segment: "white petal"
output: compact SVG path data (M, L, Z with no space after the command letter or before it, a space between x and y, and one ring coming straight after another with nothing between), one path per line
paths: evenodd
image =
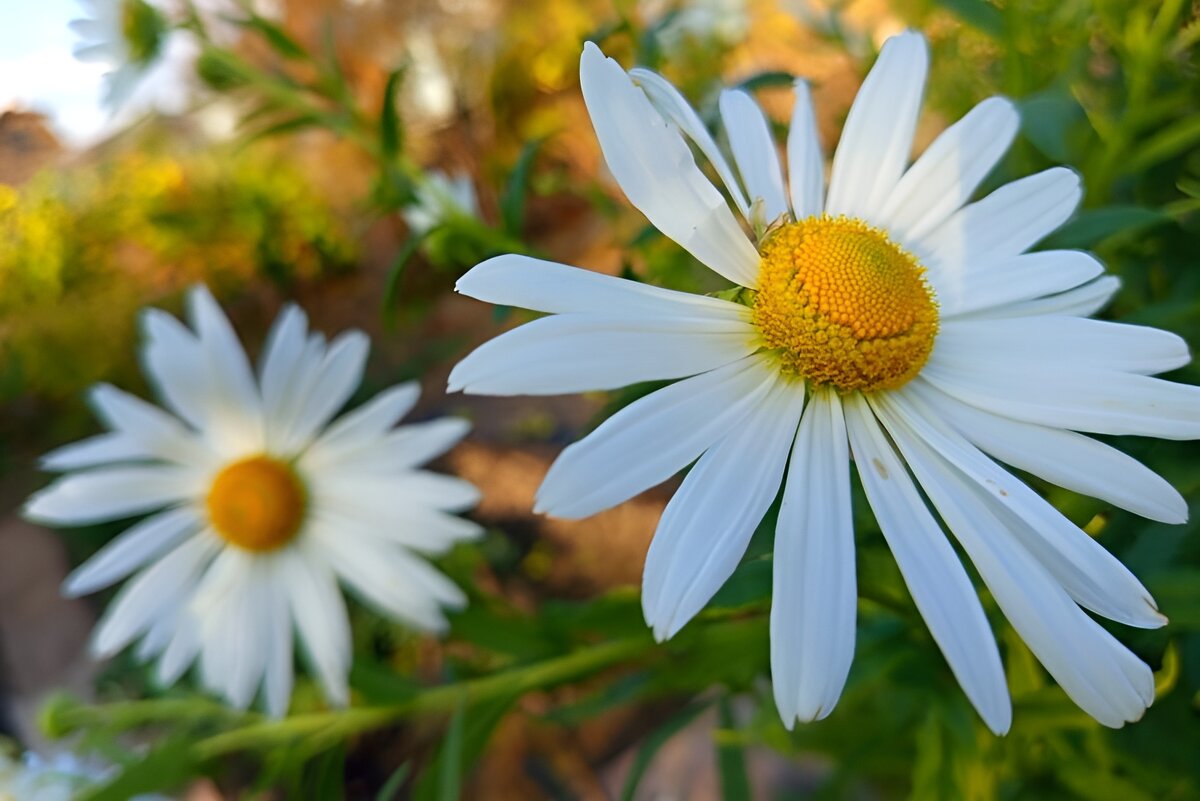
M259 374L264 409L267 447L272 450L278 449L292 423L298 400L295 396L298 374L304 367L307 336L307 316L298 307L289 304L281 311L268 334L262 352Z
M212 389L206 375L205 359L202 347L196 336L174 317L157 309L147 309L141 316L146 343L143 349L144 368L148 379L164 402L193 428L199 430L205 429L212 403Z
M300 462L305 469L336 469L354 472L386 473L414 469L447 452L470 431L470 422L460 418L444 418L426 422L402 426L377 438L355 450L341 450L335 455L324 449L319 454L320 462L315 461L313 454L307 452Z
M316 373L316 378L293 421L282 446L285 452L292 452L303 449L317 433L346 403L361 383L369 350L369 339L360 331L350 331L340 335L331 342L329 348Z
M824 161L808 84L805 80L796 80L794 84L795 100L787 143L787 155L789 178L789 189L794 217L798 220L821 214L824 206Z
M921 399L970 441L999 460L1070 490L1101 499L1150 519L1175 524L1186 522L1188 514L1186 501L1167 481L1136 460L1113 447L1075 432L1026 423L993 414L953 399L920 380L905 389Z
M989 264L978 270L969 267L951 276L938 276L940 283L934 285L940 314L945 318L1038 299L1073 289L1103 274L1103 265L1090 254L1077 251L1044 251L1019 255L999 263Z
M739 173L746 187L752 207L760 201L762 205L763 221L768 223L788 213L789 209L785 193L782 171L774 139L767 119L758 104L743 90L723 90L719 100L719 109Z
M361 492L343 497L333 497L326 494L318 495L314 504L313 520L329 530L401 545L423 554L436 555L444 553L459 542L477 539L484 533L482 527L471 521L450 515L427 506L403 505L396 504L390 495Z
M61 478L31 497L24 508L24 515L31 520L46 524L81 525L128 517L148 512L196 495L203 489L202 477L197 471L173 466L119 466L72 474Z
M220 548L216 538L200 535L190 538L131 580L119 591L94 631L91 646L92 652L100 658L115 654L151 625L160 614L174 614L182 597L191 590L200 574Z
M200 650L201 644L198 621L183 608L175 618L176 624L172 639L165 649L159 662L156 676L159 683L164 686L173 685L194 661Z
M302 457L302 462L308 469L318 469L323 465L349 461L363 449L376 446L401 417L410 411L419 397L420 387L417 382L409 382L385 390L371 400L343 416L326 429L306 451Z
M915 488L903 464L879 426L865 400L852 395L844 400L847 428L855 462L868 499L914 601L964 691L991 730L999 734L1007 731L1011 723L1011 706L999 654L980 603L963 566Z
M99 384L90 391L89 397L99 417L113 429L121 432L132 441L138 443L147 455L176 463L198 467L214 464L216 456L203 441L177 419L160 408L107 384Z
M1018 131L1020 119L1015 107L1008 99L993 97L981 102L960 120L946 129L905 173L883 205L879 215L880 223L899 241L906 242L926 235L965 203L1006 152Z
M233 708L243 709L248 706L262 680L266 659L264 644L267 628L263 571L256 569L275 555L255 555L237 548L226 548L212 563L196 592L192 606L201 627L202 650L200 656L201 677L208 688L224 696Z
M760 357L752 357L681 381L642 397L608 419L587 437L567 447L553 463L537 493L536 511L566 518L581 518L612 507L663 481L685 467L728 432L736 430L775 382L776 371Z
M972 320L950 320L942 322L930 363L948 372L971 368L976 365L1003 365L1017 369L1028 364L1053 366L1059 364L1148 375L1177 369L1191 361L1187 343L1177 335L1155 328L1082 318L1042 316L1035 318Z
M977 270L1021 254L1064 223L1073 213L1082 195L1079 176L1067 168L1055 167L1004 185L981 200L963 207L926 236L906 243L928 269L935 286L953 286L965 269Z
M1083 365L1009 361L949 369L932 358L920 375L946 393L967 403L1003 416L1046 426L1086 432L1120 435L1138 435L1180 440L1200 438L1200 388L1135 374L1116 372Z
M941 422L937 407L926 407L919 398L901 392L880 396L871 402L895 438L899 427L924 441L995 500L995 504L1011 513L1020 524L1011 527L1011 531L1078 603L1108 618L1130 625L1148 628L1161 627L1165 622L1148 591L1122 563L1025 484L997 465Z
M266 656L264 693L268 715L274 718L281 718L287 713L294 680L293 667L293 643L292 622L288 607L288 596L281 569L277 560L271 560L270 572L265 595L268 628L264 645Z
M1120 287L1120 281L1115 275L1101 277L1080 287L1051 296L993 307L974 313L975 318L994 317L1028 317L1044 315L1062 315L1087 317L1097 313L1108 305Z
M150 454L139 444L132 441L122 433L105 433L57 448L43 456L40 461L40 465L44 470L60 472L109 464L113 462L136 461L150 458Z
M421 559L406 553L401 549L374 543L368 540L347 540L335 532L314 531L313 549L348 586L383 613L424 631L443 632L447 625L439 604L455 607L465 605L465 597L457 587Z
M673 123L690 139L695 143L717 172L743 216L749 218L750 205L728 162L705 126L690 104L677 89L659 74L644 68L635 68L628 71L634 82L643 89L653 105L661 114Z
M894 190L908 162L928 68L928 50L925 40L919 33L909 31L885 41L877 61L864 81L850 110L834 156L826 212L834 216L843 214L863 219L873 224L882 224L879 212Z
M199 513L190 506L167 511L149 518L128 529L105 546L69 575L63 585L63 593L69 597L78 597L111 585L173 548L184 538L194 533L202 523Z
M679 131L663 119L616 61L606 58L593 43L587 42L581 60L581 89L607 164L626 196L655 226L715 272L740 285L753 288L757 282L758 255L720 193L700 171Z
M791 457L775 538L770 626L771 670L776 704L786 727L791 728L795 720L810 721L824 718L834 708L844 686L853 657L857 598L853 523L851 513L848 442L840 401L831 391L815 393L803 415Z
M1154 678L1150 669L1081 610L1036 559L1011 538L1004 522L996 516L991 497L975 491L959 472L939 458L928 445L902 431L897 441L932 501L970 558L998 604L1031 650L1068 694L1084 710L1106 726L1117 727L1138 718L1154 699Z
M205 378L211 389L208 412L208 433L218 439L224 447L241 452L261 449L264 440L262 403L252 370L241 345L228 319L207 289L199 284L188 293L188 306L191 320L200 341L205 361Z
M643 613L659 642L672 636L700 611L736 568L753 533L778 492L788 454L801 413L804 397L803 384L780 379L738 428L707 451L688 474L663 513L648 552L643 577Z
M484 261L463 275L456 284L456 291L471 297L495 304L512 306L556 314L576 313L637 318L675 317L680 318L710 317L722 320L745 319L745 309L739 304L719 299L656 287L583 269L515 254L505 254Z
M745 357L757 349L757 331L748 323L748 319L720 320L711 317L643 319L578 314L558 315L532 321L485 343L462 360L451 372L447 389L475 394L507 395L528 394L565 394L592 390L613 389L642 381L680 378L710 370Z
M474 506L479 501L479 491L474 485L460 478L424 471L409 471L394 475L372 475L348 474L340 472L319 476L313 482L312 491L319 500L335 503L340 499L351 501L344 506L351 508L353 503L369 504L372 498L386 498L392 505L440 509L444 511L460 511Z
M332 571L321 561L311 557L296 547L280 552L279 567L286 583L291 612L308 657L319 678L330 703L340 706L347 705L349 698L347 675L352 658L350 631L346 608Z

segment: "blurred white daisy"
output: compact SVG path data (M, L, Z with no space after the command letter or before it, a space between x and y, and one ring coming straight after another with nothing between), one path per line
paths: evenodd
M440 170L433 169L426 172L416 187L416 203L404 209L402 215L411 232L416 235L422 235L437 226L455 217L479 218L480 214L478 203L471 177L465 174L450 175Z
M693 0L683 4L665 3L660 0L649 0L641 3L641 11L645 18L659 21L658 37L664 49L669 53L676 52L686 43L700 44L714 42L726 45L733 45L743 40L749 31L750 23L746 0Z
M81 796L85 791L98 789L115 772L115 768L65 752L57 753L46 759L33 752L25 752L18 761L0 749L0 801L71 801ZM167 801L165 796L155 794L134 796L130 801Z
M191 66L197 53L195 44L182 32L174 31L160 9L145 0L78 0L88 17L71 21L70 28L81 38L73 53L80 61L100 63L107 66L103 103L113 115L123 110L129 115L143 108L153 108L168 114L178 114L186 109L190 93Z
M380 611L419 629L436 632L446 627L441 608L462 606L464 594L423 558L479 534L477 525L450 514L474 505L478 491L464 480L417 469L455 444L469 428L464 420L446 419L392 428L414 405L420 388L414 383L397 386L330 423L360 384L370 343L362 332L346 332L327 344L295 306L284 309L270 332L256 377L226 317L207 290L199 286L188 295L192 331L166 313L152 309L145 312L144 370L167 408L163 410L109 385L96 386L90 399L111 431L47 454L46 468L73 471L30 499L24 511L29 518L51 525L82 525L154 513L126 531L68 577L63 590L72 596L96 591L137 572L109 606L92 639L95 654L107 657L141 637L137 652L144 660L159 656L158 677L170 685L198 658L202 682L237 707L247 707L262 683L269 713L285 713L292 686L293 623L331 703L346 704L351 637L338 579Z
M1059 167L1012 182L971 204L968 200L1011 143L1020 122L1011 102L997 97L983 101L908 166L929 58L923 37L911 32L889 39L855 100L835 155L828 191L807 86L797 82L785 180L765 116L747 93L726 90L718 106L734 158L731 166L682 96L657 74L625 70L589 43L580 64L583 94L609 168L633 205L706 266L743 288L736 301L671 291L511 254L488 260L459 279L458 291L485 301L552 313L485 343L451 372L450 389L505 395L605 390L647 380L685 379L630 404L557 458L538 493L539 510L576 519L618 504L695 462L659 522L645 565L642 607L658 639L672 636L705 605L738 564L753 532L783 484L783 504L776 530L770 652L777 705L786 724L827 716L840 696L854 651L856 592L849 467L851 457L913 599L961 685L993 732L1007 731L1012 712L999 653L969 577L920 492L922 488L1028 646L1075 702L1106 726L1137 720L1154 698L1152 671L1080 608L1132 626L1151 628L1165 624L1147 590L1118 560L995 460L1159 521L1182 523L1188 510L1169 483L1120 451L1076 431L1186 439L1200 437L1200 389L1148 377L1189 361L1185 342L1159 330L1084 319L1105 304L1118 284L1090 254L1072 251L1025 252L1072 214L1082 194L1077 174ZM696 164L681 131L708 157L755 236L749 238L722 196Z

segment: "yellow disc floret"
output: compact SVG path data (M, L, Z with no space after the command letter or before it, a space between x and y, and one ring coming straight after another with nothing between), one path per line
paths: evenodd
M820 386L831 385L841 392L895 389L918 374L930 355L938 328L937 306L918 260L890 240L886 233L855 219L821 216L782 226L762 244L758 289L753 306L753 319L767 348L777 352L783 370Z
M260 454L234 463L221 470L214 480L206 500L209 518L217 532L229 543L249 551L262 552L274 550L285 545L293 539L301 527L307 506L307 494L299 477L288 463Z

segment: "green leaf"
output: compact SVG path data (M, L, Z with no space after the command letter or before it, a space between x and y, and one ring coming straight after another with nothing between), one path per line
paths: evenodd
M380 789L374 801L395 801L401 788L411 772L411 762L405 761L397 768Z
M1115 235L1128 233L1171 221L1171 217L1159 210L1136 206L1121 205L1083 211L1043 242L1042 247L1046 249L1057 248L1090 248Z
M710 603L708 608L721 609L737 608L770 600L773 567L771 559L758 559L741 563L728 581L717 592Z
M125 801L138 795L161 791L169 791L198 773L198 765L192 755L190 737L177 736L161 742L144 755L138 762L124 767L120 773L101 787L82 793L77 801Z
M535 138L525 144L515 164L506 186L500 198L500 207L503 229L508 235L519 236L524 223L525 203L531 171L536 156L544 140Z
M406 267L430 233L437 229L434 228L422 235L414 235L409 237L401 247L388 270L381 301L381 312L386 326L390 327L394 325L400 284Z
M413 801L443 801L460 798L462 776L469 772L484 750L494 730L519 697L519 692L457 709L449 722L446 736L434 758L424 771L412 794Z
M402 122L398 111L397 98L399 86L404 74L404 67L390 72L385 85L381 107L380 128L380 144L382 153L385 158L392 159L402 150L404 133Z
M1020 115L1022 133L1041 153L1054 162L1070 162L1072 154L1068 139L1072 130L1085 116L1083 110L1065 85L1057 85L1018 101L1017 105Z
M266 18L252 13L242 24L246 27L259 33L270 47L279 55L290 60L311 60L309 53L302 45L293 38L280 26Z
M719 736L716 741L717 761L723 800L728 801L747 801L753 798L745 762L744 750L735 743L723 742ZM718 707L719 724L722 730L734 730L736 726L729 703L728 698L724 697L720 700Z
M748 77L737 84L737 87L749 92L753 92L759 89L775 87L791 87L795 81L795 77L792 73L784 71L762 71Z
M937 4L959 17L962 21L997 39L1002 39L1004 34L1004 19L1001 10L985 0L937 0Z
M696 701L684 707L645 739L635 758L621 795L621 801L633 801L639 784L654 757L664 744L676 733L684 728L709 707L710 701Z
M345 765L346 747L344 743L322 754L312 761L305 770L303 791L307 796L325 801L342 801L345 796Z
M461 777L463 766L463 750L465 706L461 701L451 717L446 738L441 755L442 759L439 772L439 784L438 801L459 801L461 794Z
M1200 144L1200 115L1190 115L1152 136L1145 139L1143 145L1125 164L1124 173L1136 174L1167 160L1183 154Z

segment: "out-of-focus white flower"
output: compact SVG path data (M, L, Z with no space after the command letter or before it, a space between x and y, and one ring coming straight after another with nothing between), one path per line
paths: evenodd
M993 732L1007 731L1013 714L999 652L971 580L937 520L940 516L1031 651L1078 705L1107 727L1139 719L1155 697L1151 669L1083 610L1132 626L1155 629L1166 622L1143 584L1117 559L999 462L1164 523L1187 520L1187 503L1167 481L1121 451L1082 433L1200 439L1200 388L1150 377L1190 362L1187 343L1164 330L1089 319L1119 286L1091 254L1068 250L1026 251L1069 219L1083 195L1078 174L1058 167L1008 183L975 202L969 201L1018 133L1018 110L1005 98L985 99L908 164L928 66L926 40L912 31L887 41L849 112L827 184L807 85L797 81L785 176L767 119L748 92L727 89L718 102L732 164L680 92L653 71L626 71L589 42L581 59L581 88L607 164L631 203L700 262L735 285L725 298L682 293L511 254L480 263L457 282L458 291L481 300L549 313L482 345L453 369L449 387L483 395L552 394L609 389L652 380L683 379L633 402L557 458L537 494L539 511L579 519L609 508L693 465L662 516L648 553L643 578L643 613L659 639L670 638L701 610L736 568L752 535L782 487L782 504L775 533L770 662L776 702L785 725L826 717L841 696L854 652L857 598L850 459L916 605L968 697ZM684 135L712 162L738 213L697 166Z
M442 631L447 624L441 608L465 604L463 593L423 558L481 533L477 525L452 514L475 504L479 492L464 480L417 469L455 444L470 427L463 419L444 419L393 428L415 403L420 389L414 382L394 387L333 422L334 416L360 385L370 343L362 332L346 332L330 342L308 329L306 315L295 306L284 309L270 332L256 378L227 318L206 289L197 286L189 295L190 329L160 310L145 312L143 361L147 375L170 412L104 384L94 389L91 402L112 431L55 451L44 458L47 469L75 471L31 498L24 511L33 520L56 525L81 525L151 513L78 568L63 585L70 596L93 592L135 573L108 608L93 637L93 651L107 657L140 638L137 654L145 659L159 656L159 680L171 685L198 657L202 682L238 707L248 706L261 685L270 714L285 713L293 684L293 630L298 632L328 698L339 705L348 702L347 674L352 656L349 626L338 578L384 613L425 631Z
M405 78L404 89L417 113L428 122L440 122L446 120L455 110L454 82L440 52L433 31L425 25L415 25L410 28L405 40L410 68Z
M71 21L70 26L81 38L74 52L75 57L83 61L100 63L106 66L104 104L114 116L119 112L132 114L149 107L167 114L181 114L190 103L192 67L198 51L196 43L185 33L173 30L161 10L145 0L78 0L89 16Z
M655 0L649 0L641 5L643 17L650 20L660 19L667 14L672 15L658 31L659 40L665 50L671 52L689 40L701 43L714 41L726 45L734 45L741 41L749 31L749 17L746 0L698 0L681 4L665 3Z
M426 172L423 179L416 187L417 203L402 210L402 215L413 235L421 235L438 225L457 217L479 217L478 201L470 176L462 173L451 176L437 169Z
M25 753L19 762L5 752L0 750L0 801L72 801L80 792L101 785L115 770L78 757L71 753L61 752L47 759L30 752ZM130 801L168 801L164 795L140 795Z

